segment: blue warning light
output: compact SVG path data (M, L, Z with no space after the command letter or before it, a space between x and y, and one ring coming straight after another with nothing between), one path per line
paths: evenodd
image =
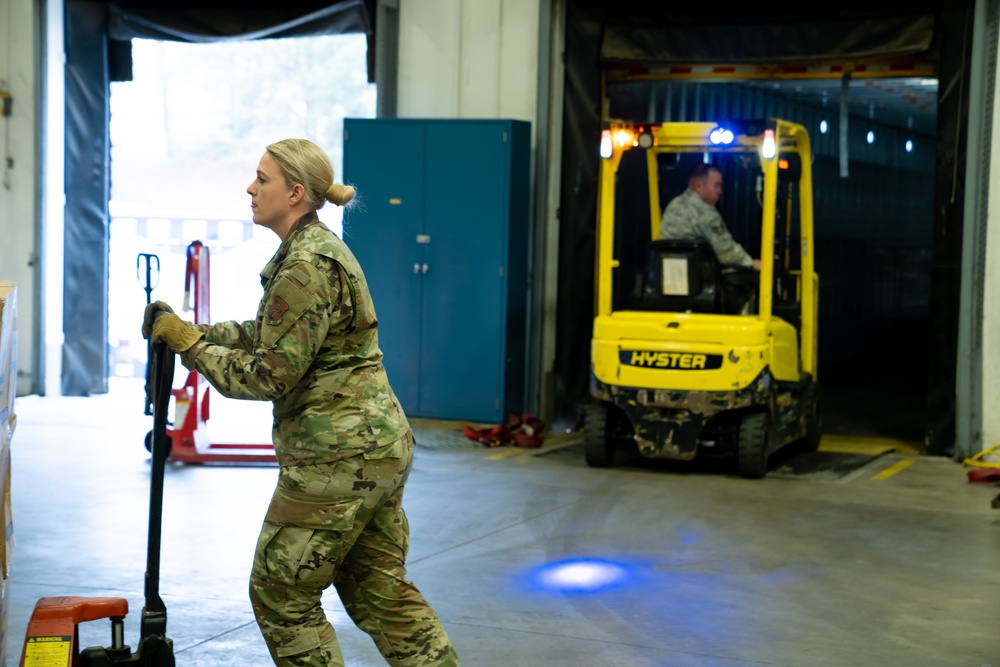
M710 143L717 145L729 145L733 143L735 136L731 130L720 126L712 130L709 136Z

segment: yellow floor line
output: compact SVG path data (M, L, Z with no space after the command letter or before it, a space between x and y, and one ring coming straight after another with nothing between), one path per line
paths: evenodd
M826 443L825 441L821 443L819 450L825 452L876 456L894 451L893 447L889 447L882 445L865 443L845 442Z
M567 432L563 433L557 432L545 434L543 442L546 444L557 444L570 438L577 439L582 437L582 433L572 432Z
M853 453L877 455L889 451L893 451L905 454L920 455L925 453L923 444L887 438L852 436L826 434L822 436L820 449L824 451L844 453Z
M514 449L506 449L495 454L488 456L487 459L493 461L498 461L513 457L524 452L525 450L518 448Z
M905 459L898 462L872 477L873 480L884 480L902 471L914 463L917 459Z

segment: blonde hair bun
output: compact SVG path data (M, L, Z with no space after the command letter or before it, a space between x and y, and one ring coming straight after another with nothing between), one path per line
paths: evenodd
M330 185L325 194L325 198L330 202L339 206L343 206L350 202L355 197L355 188L337 183L334 183Z

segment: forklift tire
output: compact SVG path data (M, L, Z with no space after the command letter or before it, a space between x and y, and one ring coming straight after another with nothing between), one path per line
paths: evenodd
M608 406L602 403L592 403L587 406L584 417L584 446L586 463L591 467L612 467L615 453L615 443L612 437L613 431Z
M737 454L738 462L738 470L741 477L752 479L760 479L766 475L771 434L768 415L762 412L755 412L744 416L740 423Z
M811 383L803 392L802 399L807 409L806 433L800 444L800 451L807 453L815 452L819 449L822 433L822 427L821 394L819 386L815 383Z

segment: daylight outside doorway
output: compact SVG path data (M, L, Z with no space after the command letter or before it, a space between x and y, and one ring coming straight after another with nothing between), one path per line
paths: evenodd
M209 248L211 321L253 319L262 293L258 274L281 242L272 231L253 225L247 188L253 178L258 160L269 143L293 136L312 140L329 153L337 180L341 179L343 118L375 116L375 86L367 81L365 35L332 36L194 45L133 39L133 81L111 83L111 174L108 338L110 391L139 395L133 402L140 405L147 350L139 329L147 295L137 268L140 252L157 256L160 270L153 275L152 299L166 301L179 313L184 303L186 250L191 241L200 241ZM212 390L209 437L235 442L267 442L270 434L270 405L224 399ZM341 231L341 209L328 205L319 215L337 234ZM187 373L178 363L174 386L182 385Z

